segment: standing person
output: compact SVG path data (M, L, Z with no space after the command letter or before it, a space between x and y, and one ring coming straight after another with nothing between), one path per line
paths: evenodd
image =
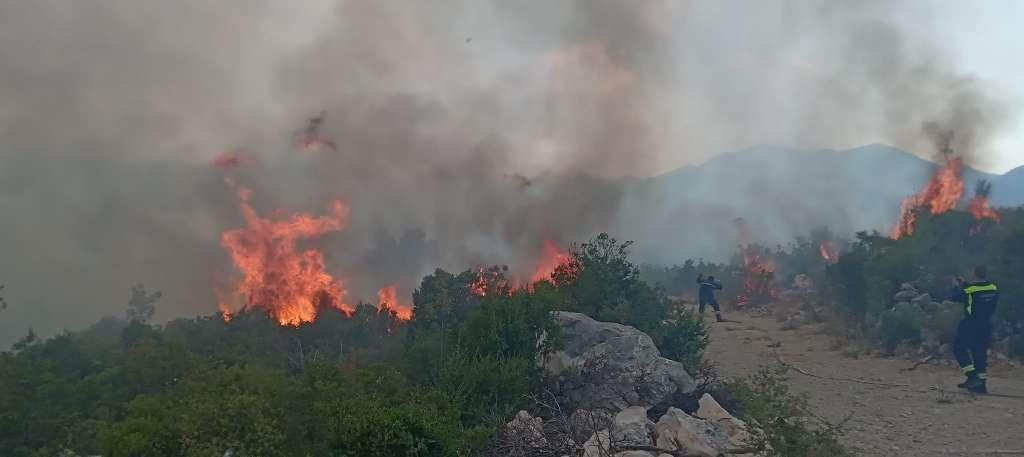
M998 302L999 294L997 286L987 279L987 267L978 266L973 269L970 282L966 282L959 276L954 279L953 299L964 304L965 315L958 325L954 342L953 353L967 379L957 386L975 393L987 393L987 355L992 335L992 318Z
M715 297L715 290L722 290L722 284L715 280L714 276L709 276L706 278L700 273L695 281L699 284L699 314L703 316L706 305L710 304L715 311L717 322L722 322L723 320L720 310L720 307Z

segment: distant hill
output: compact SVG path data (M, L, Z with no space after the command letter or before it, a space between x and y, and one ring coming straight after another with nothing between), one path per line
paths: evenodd
M999 206L1018 206L1024 204L1024 165L1006 173L996 179L994 183L992 199L994 203Z
M827 225L836 232L848 234L861 230L887 230L895 223L901 200L921 190L937 165L907 152L885 145L874 144L847 150L803 150L774 146L761 146L723 154L701 165L684 167L655 177L622 182L626 192L615 233L623 233L638 241L636 251L643 258L658 262L677 261L681 257L703 256L719 259L739 241L733 220L742 216L751 228L753 241L769 244L784 243L816 227ZM994 183L994 196L1001 205L1024 205L1024 167L1002 176L989 174L968 167L964 169L965 199L970 197L975 180L988 179Z

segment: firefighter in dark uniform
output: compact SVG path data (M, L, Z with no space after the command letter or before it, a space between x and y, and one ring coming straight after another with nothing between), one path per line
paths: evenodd
M723 288L721 282L716 281L713 275L706 278L700 273L695 281L699 284L699 292L698 296L699 302L699 314L703 316L706 305L711 305L715 311L717 321L722 322L723 320L718 302L715 297L715 290L720 290Z
M957 386L975 393L987 393L987 353L992 339L992 320L999 298L999 291L995 284L987 280L987 269L983 266L978 266L974 268L970 283L965 281L961 276L954 279L953 299L964 304L964 318L958 323L953 349L954 355L967 379Z

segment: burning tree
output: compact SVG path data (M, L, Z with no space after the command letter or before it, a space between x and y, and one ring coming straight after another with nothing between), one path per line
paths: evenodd
M891 238L898 239L913 234L919 211L927 210L933 215L938 215L949 211L956 207L964 192L964 184L962 179L963 159L947 151L944 155L945 164L936 170L927 184L920 192L907 198L902 202L898 221L891 233Z
M234 287L232 292L244 298L243 310L258 309L265 311L282 325L297 325L315 320L319 310L325 307L336 308L349 315L355 310L343 302L345 290L341 282L325 271L323 252L313 249L299 251L296 246L297 241L312 239L329 232L339 231L345 226L349 207L337 200L331 202L328 215L319 217L298 213L276 220L259 216L248 200L252 193L244 190L239 192L241 209L246 223L245 227L227 231L222 234L221 243L230 255L235 265L244 276ZM226 320L234 313L227 300L221 300L220 306Z
M974 196L970 201L968 205L968 211L974 218L978 222L971 228L971 235L977 234L982 229L982 221L987 219L998 223L1001 219L999 213L992 208L989 203L989 198L992 186L990 182L986 180L980 180L976 183Z
M763 304L779 296L775 281L776 264L771 258L771 251L767 248L754 244L739 247L743 269L742 276L743 280L741 293L736 297L736 305L740 307Z

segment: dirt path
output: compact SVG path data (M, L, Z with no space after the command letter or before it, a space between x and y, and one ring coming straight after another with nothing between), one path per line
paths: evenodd
M812 375L835 378L854 378L874 383L906 385L897 387L816 378L790 370L787 376L794 391L806 394L819 415L837 423L847 417L845 442L858 456L949 456L1024 455L1024 369L1003 363L990 367L989 392L1020 398L964 395L955 385L962 380L956 366L923 364L910 371L903 371L915 363L903 359L866 356L853 357L842 348L829 350L837 345L815 325L784 331L774 319L736 316L742 322L713 324L708 357L715 361L722 377L744 376L757 371L761 366L777 364L777 358ZM1023 451L1021 454L999 454L997 450Z

